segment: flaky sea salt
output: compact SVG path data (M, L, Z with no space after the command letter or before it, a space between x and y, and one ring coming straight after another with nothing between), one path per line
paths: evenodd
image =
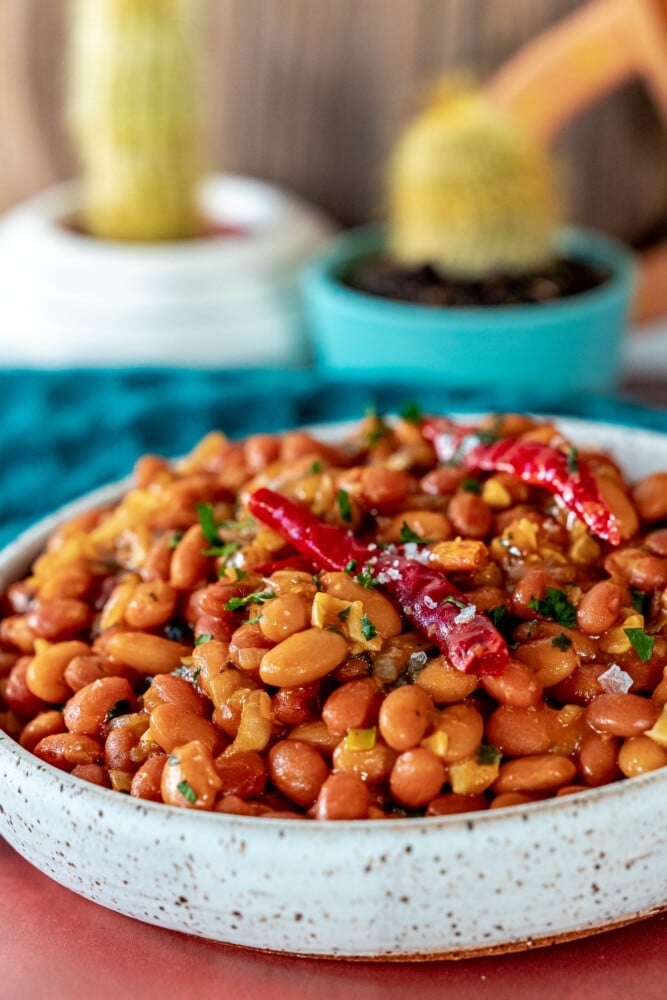
M424 595L423 602L426 607L432 609L436 608L438 605L436 601L428 595Z
M455 624L463 624L471 622L476 617L476 607L472 604L463 608L454 619Z
M606 693L627 693L631 688L633 681L631 676L620 668L617 664L611 664L608 669L598 676L598 680L601 686Z

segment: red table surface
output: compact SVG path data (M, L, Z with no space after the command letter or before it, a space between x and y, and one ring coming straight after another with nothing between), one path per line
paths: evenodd
M624 928L585 939L517 954L451 962L417 963L348 962L290 958L245 950L146 925L103 908L56 884L24 861L0 837L0 899L3 913L0 931L0 1000L134 1000L206 1000L214 997L226 1000L366 1000L370 998L432 1000L491 998L501 1000L590 998L594 1000L651 1000L665 997L667 972L667 915L660 915Z

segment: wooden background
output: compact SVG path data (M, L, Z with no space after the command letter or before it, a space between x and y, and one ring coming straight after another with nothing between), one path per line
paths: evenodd
M396 132L417 105L424 83L444 70L470 66L486 77L520 44L579 5L581 0L209 0L207 53L212 104L213 166L267 178L289 186L325 207L344 223L355 223L376 214L381 202L382 166ZM67 0L0 0L0 210L76 170L62 123L62 86ZM667 136L640 84L610 96L570 127L558 142L571 217L637 241L667 217Z

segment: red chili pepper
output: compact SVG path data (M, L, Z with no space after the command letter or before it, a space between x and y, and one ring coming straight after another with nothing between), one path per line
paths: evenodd
M253 515L279 533L302 554L312 559L323 569L367 574L395 598L405 616L431 639L458 670L483 674L501 674L509 662L509 655L505 641L486 616L477 612L463 593L451 584L442 573L408 557L403 551L391 552L360 544L350 533L322 523L305 508L263 487L250 496L249 509Z
M462 465L471 470L498 471L507 473L532 486L544 488L560 499L566 508L577 515L595 535L617 546L621 540L619 530L614 516L602 497L592 472L573 450L569 455L560 449L532 440L505 438L489 443L474 443L475 436L479 442L479 431L467 426L457 425L446 419L430 418L424 422L423 431L425 437L433 442L440 461L446 462L458 457ZM471 446L466 450L467 438Z

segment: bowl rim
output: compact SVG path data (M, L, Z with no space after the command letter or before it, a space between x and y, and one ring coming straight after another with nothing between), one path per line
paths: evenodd
M219 824L221 829L277 829L284 823L291 829L312 831L311 836L329 836L332 830L366 833L386 824L375 819L327 821L301 818L249 816L188 809L131 797L84 781L37 758L0 729L0 758L12 759L38 773L52 786L64 784L79 795L87 793L107 804L138 816L153 812L157 818L168 810L173 819L177 814L181 822L190 822L189 816L197 816L196 823ZM492 822L499 826L513 823L527 812L531 815L578 812L578 804L592 808L597 801L618 797L625 788L629 791L667 783L667 768L659 768L654 771L601 786L588 788L577 794L550 798L522 804L441 816L398 817L389 821L392 829L400 829L407 833L424 828L437 828L467 830ZM69 518L97 506L114 502L133 485L132 476L128 476L96 488L67 503L26 529L0 551L0 586L4 587L36 558L53 529ZM661 441L667 450L667 435L658 431L627 424L548 414L567 433L595 430L605 433L638 434L645 438ZM303 429L313 433L340 433L356 424L354 420L339 420L309 425ZM453 418L476 419L483 413L450 413Z
M561 226L555 232L555 246L563 252L609 267L611 273L608 279L596 288L564 298L544 303L524 303L501 306L433 306L384 298L350 288L340 280L341 271L351 263L381 248L388 228L382 224L372 223L345 231L333 237L328 243L302 270L302 286L308 302L318 301L322 309L329 309L389 324L478 326L482 323L487 326L530 322L533 326L564 322L575 315L581 316L617 301L622 302L631 297L637 281L637 258L633 251L620 240L596 230L580 226Z

